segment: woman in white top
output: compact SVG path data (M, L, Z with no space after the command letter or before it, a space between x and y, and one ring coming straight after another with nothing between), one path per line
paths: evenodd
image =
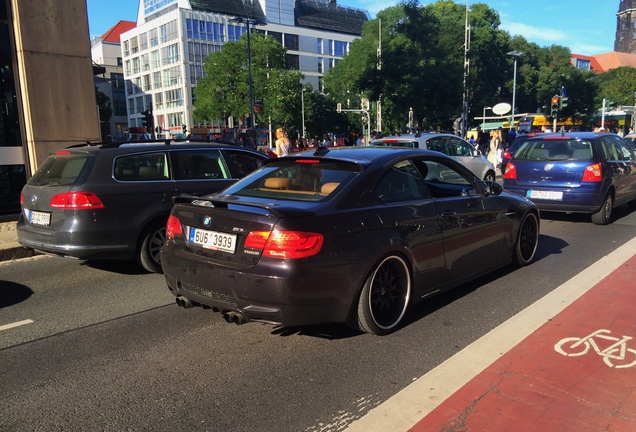
M282 128L278 128L276 131L276 143L275 141L276 148L275 152L278 157L287 156L285 155L291 154L291 143Z

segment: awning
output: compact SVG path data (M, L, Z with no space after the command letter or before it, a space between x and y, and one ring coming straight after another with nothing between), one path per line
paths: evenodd
M504 122L489 122L479 125L481 126L483 131L486 131L500 128L501 126L503 129ZM508 121L504 123L509 123Z

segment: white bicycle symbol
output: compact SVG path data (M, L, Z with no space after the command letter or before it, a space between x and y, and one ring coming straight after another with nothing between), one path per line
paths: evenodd
M565 356L580 356L586 354L591 347L595 350L597 354L602 356L604 361L609 367L622 368L628 368L636 365L636 350L627 347L627 342L633 338L629 336L624 336L621 338L607 335L612 331L604 329L600 329L583 338L575 337L564 338L555 344L554 349L559 353ZM601 350L596 342L595 338L616 342Z

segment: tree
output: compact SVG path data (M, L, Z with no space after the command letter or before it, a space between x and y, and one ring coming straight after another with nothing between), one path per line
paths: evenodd
M239 41L225 43L220 51L210 54L206 59L204 66L205 76L193 91L196 97L194 113L195 120L202 122L206 120L231 117L242 118L250 114L247 53L247 35L243 34ZM255 33L250 35L250 42L252 53L252 77L253 99L263 99L263 111L255 116L257 123L264 123L266 119L271 118L272 123L285 128L297 128L300 124L300 98L302 74L298 71L285 69L285 58L286 50L273 38Z
M113 112L111 105L110 99L107 95L100 91L95 86L96 98L96 102L97 102L100 119L102 123L110 122Z
M596 106L602 106L602 100L607 99L619 105L634 105L636 86L636 69L628 66L625 66L612 69L597 76L595 84L598 86L598 92L596 102Z

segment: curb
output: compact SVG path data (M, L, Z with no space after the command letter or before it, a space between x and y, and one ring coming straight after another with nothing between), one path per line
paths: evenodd
M17 241L4 243L0 245L0 261L8 261L35 256L36 254L33 249L27 248L21 245Z

